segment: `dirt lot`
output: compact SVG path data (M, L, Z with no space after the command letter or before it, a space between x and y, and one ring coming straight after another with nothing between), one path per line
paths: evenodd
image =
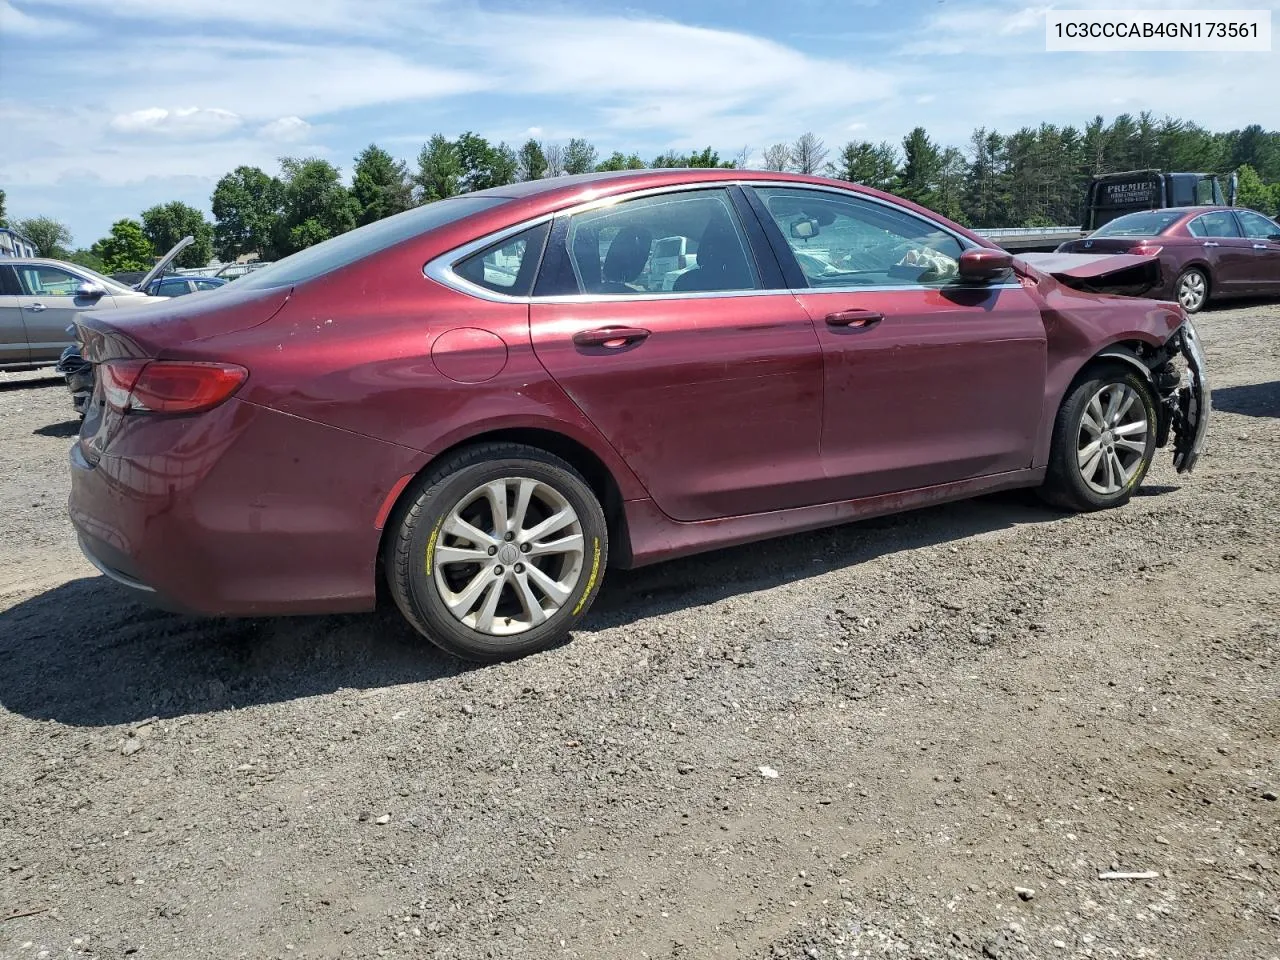
M1206 457L1192 478L1178 478L1162 454L1141 496L1120 512L1063 517L1021 496L1000 496L611 576L587 626L568 647L514 664L473 670L420 643L393 615L213 623L152 612L127 600L80 558L64 516L70 401L57 379L0 374L0 778L0 955L18 957L527 957L1272 958L1280 956L1280 683L1280 306L1246 306L1203 316L1217 407ZM1110 870L1158 872L1152 880L1099 879Z

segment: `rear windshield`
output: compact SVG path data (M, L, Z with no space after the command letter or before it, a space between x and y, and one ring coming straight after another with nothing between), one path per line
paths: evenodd
M1120 216L1104 225L1091 235L1097 237L1128 237L1157 236L1185 214L1180 211L1146 211Z
M340 268L428 231L507 202L506 198L461 196L434 202L394 215L334 237L250 273L234 282L236 289L260 289L296 284Z

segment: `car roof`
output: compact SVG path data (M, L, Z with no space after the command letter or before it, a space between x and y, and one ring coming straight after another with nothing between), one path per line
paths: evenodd
M76 264L51 258L25 257L5 257L0 260L0 264L35 266L50 266L68 268L74 271L80 267Z
M534 198L558 199L562 196L572 196L588 193L597 188L600 196L668 185L761 180L768 181L782 181L830 186L873 194L880 192L849 182L803 174L730 168L664 168L605 172L545 178L532 181L524 181L470 193L465 196L526 200Z
M580 204L637 191L670 187L759 182L820 186L875 198L932 219L941 219L976 245L995 248L995 244L961 225L948 221L942 215L903 198L866 186L842 180L796 173L728 168L663 168L592 173L520 182L465 194L466 197L483 197L511 201L516 210L492 211L492 225L497 225L514 214L523 217L536 217ZM477 222L483 225L486 219L483 215Z

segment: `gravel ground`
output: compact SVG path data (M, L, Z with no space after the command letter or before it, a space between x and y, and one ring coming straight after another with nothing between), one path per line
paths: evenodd
M513 664L474 669L435 652L391 615L206 622L152 611L127 600L78 556L64 513L70 402L59 380L0 373L0 777L0 955L16 957L489 957L1004 958L1029 957L1274 958L1280 956L1280 712L1276 668L1280 639L1280 306L1212 310L1201 319L1217 406L1206 455L1192 478L1177 477L1163 452L1142 493L1125 509L1087 517L1054 514L1023 495L992 497L610 576L593 614L569 646ZM1154 871L1153 879L1099 879L1105 871Z

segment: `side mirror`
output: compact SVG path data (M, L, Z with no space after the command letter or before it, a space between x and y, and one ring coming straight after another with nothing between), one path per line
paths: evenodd
M1008 251L985 248L972 248L961 254L958 263L958 277L962 280L978 282L986 282L1000 278L1012 267L1013 257Z
M75 291L75 298L82 299L95 300L100 298L105 295L106 291L104 287L96 283L86 282L79 285Z
M1272 234L1267 237L1268 241L1280 243L1280 234Z
M797 220L791 223L790 228L790 234L792 238L799 239L809 239L818 235L820 231L819 224L816 219L806 217Z

